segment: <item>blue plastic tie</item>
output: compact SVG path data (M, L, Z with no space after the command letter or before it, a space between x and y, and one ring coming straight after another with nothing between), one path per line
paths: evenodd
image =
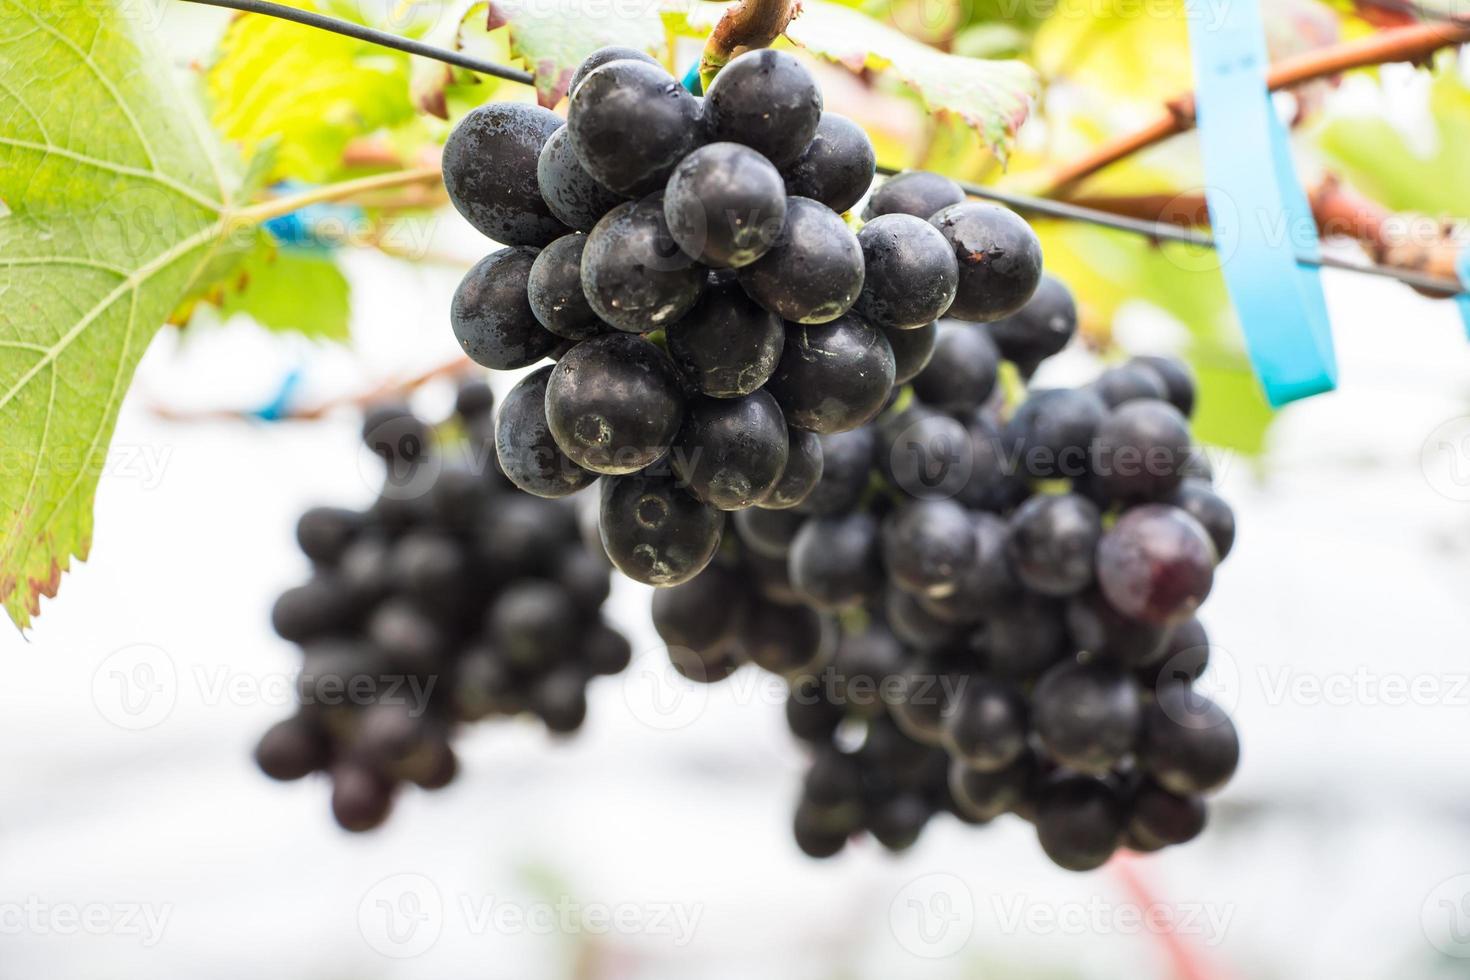
M1467 337L1470 337L1470 247L1462 245L1458 253L1456 261L1456 272L1462 287L1461 292L1455 297L1465 326Z
M275 395L264 405L248 414L263 421L272 422L279 421L288 415L291 403L303 377L303 371L299 368L294 368L283 377Z
M365 212L360 206L335 202L322 202L304 207L264 222L265 229L283 248L317 252L329 251L340 246L344 235L360 225L365 219ZM282 193L294 193L313 186L299 181L282 181L272 188Z
M684 76L682 83L683 87L691 93L697 96L702 95L702 84L699 71L700 63L700 59L696 59Z
M1326 304L1318 268L1298 262L1298 256L1313 258L1321 254L1318 234L1308 201L1296 176L1284 127L1276 114L1265 76L1269 65L1258 0L1217 0L1209 4L1190 2L1186 6L1196 79L1196 108L1206 175L1206 196L1225 280L1244 334L1253 368L1272 406L1333 390L1337 382L1337 367Z

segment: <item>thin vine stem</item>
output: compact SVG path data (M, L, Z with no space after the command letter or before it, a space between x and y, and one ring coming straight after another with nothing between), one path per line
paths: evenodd
M422 167L384 173L320 186L295 194L274 198L231 212L228 216L235 221L246 224L259 224L314 204L336 201L361 194L418 183L441 180L441 173L438 167Z
M482 74L528 85L534 84L534 75L523 70L495 63L456 51L441 48L401 36L321 14L263 0L182 0L187 2L270 16L443 62Z

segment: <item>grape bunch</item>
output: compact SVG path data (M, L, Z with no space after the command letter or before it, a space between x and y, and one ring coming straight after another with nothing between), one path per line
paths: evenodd
M656 596L655 623L684 674L716 681L747 659L788 679L788 725L813 751L795 815L796 843L812 857L836 855L853 835L866 831L891 850L909 846L936 813L982 825L1010 813L1032 822L1047 857L1065 869L1098 868L1120 847L1146 852L1193 839L1206 823L1205 796L1227 782L1239 761L1236 731L1225 713L1193 686L1208 663L1209 640L1195 615L1235 537L1234 520L1191 437L1195 381L1182 363L1143 356L1109 368L1085 387L1026 390L1008 406L1001 375L1029 376L1076 332L1076 308L1065 285L1048 276L1021 310L987 325L942 320L905 393L877 421L851 431L819 436L827 465L809 496L788 511L739 511L721 560L693 580ZM771 643L767 621L812 623L798 642ZM938 183L927 174L910 189L915 197ZM903 186L896 179L874 201Z
M468 272L452 300L451 323L461 347L474 361L498 371L536 367L508 396L495 437L507 478L531 494L554 499L599 482L601 540L614 566L638 582L669 588L694 579L718 553L728 513L791 510L823 479L825 439L868 425L929 355L941 316L988 322L1017 313L1039 286L1041 249L1031 228L1012 211L968 200L954 182L928 173L901 174L872 195L858 232L843 217L868 196L876 169L873 147L860 126L824 109L818 84L798 59L780 50L751 50L726 64L703 97L694 96L646 53L611 47L592 54L571 79L566 121L538 106L498 103L475 109L455 128L443 152L443 174L451 201L473 226L503 245Z
M497 716L532 713L553 733L574 733L585 719L587 686L593 676L619 673L630 660L630 644L599 617L609 590L611 569L602 555L583 546L572 500L543 500L518 491L493 463L492 394L482 382L468 382L459 389L454 424L434 428L399 405L370 410L364 424L364 441L387 465L387 477L377 501L365 511L316 506L300 516L296 539L314 568L310 580L281 594L271 613L277 634L302 646L296 713L267 730L256 748L257 763L273 779L292 780L323 770L332 780L331 808L339 825L354 832L372 829L387 819L397 787L408 782L432 790L450 783L458 767L450 741L457 725Z

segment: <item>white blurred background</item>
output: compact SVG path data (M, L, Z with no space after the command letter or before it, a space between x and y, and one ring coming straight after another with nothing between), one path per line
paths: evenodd
M1470 976L1470 417L1470 345L1454 308L1384 282L1327 274L1343 388L1283 412L1263 460L1215 459L1241 532L1203 616L1217 646L1208 686L1233 712L1245 746L1241 769L1195 844L1079 877L1053 869L1019 820L977 830L939 819L909 854L890 857L870 841L825 864L804 859L790 839L789 818L802 760L770 685L746 674L708 690L671 681L647 618L645 590L620 582L611 611L640 654L626 678L597 680L582 735L559 743L528 723L487 723L463 734L460 779L441 793L407 792L384 830L354 838L331 823L325 781L272 784L249 759L255 737L285 713L295 650L268 630L270 602L308 571L291 538L296 515L311 503L366 504L378 478L349 411L313 423L167 422L152 411L260 406L299 368L305 404L432 367L455 354L446 308L460 271L359 254L347 260L355 307L353 350L268 335L247 321L154 342L123 409L98 497L92 558L72 571L27 640L0 629L0 980L46 977L509 980L529 977L646 980L954 978L1400 978ZM1166 351L1181 331L1142 310L1117 325L1125 346ZM437 246L473 258L484 244L449 216L431 223ZM1077 351L1050 368L1057 380L1084 376L1096 367ZM447 411L448 389L420 392L425 412Z

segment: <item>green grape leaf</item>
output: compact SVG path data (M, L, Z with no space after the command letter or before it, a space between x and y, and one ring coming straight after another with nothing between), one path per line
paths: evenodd
M239 313L247 316L269 330L296 333L312 339L344 341L349 337L350 305L350 285L329 252L323 251L280 248L263 234L259 243L221 285L219 295L206 297L216 304L221 321Z
M556 105L566 94L575 69L592 51L614 44L657 53L663 48L665 36L661 19L652 4L606 4L583 10L576 3L557 8L558 16L547 16L546 5L536 0L489 0L487 27L491 30L501 27L508 28L511 51L533 73L539 102L548 108Z
M927 110L941 117L952 113L977 132L997 156L1004 160L1013 136L1030 113L1038 93L1038 79L1033 69L1018 61L990 61L956 56L929 46L861 12L828 0L804 0L799 15L788 25L784 36L792 43L856 73L872 72L891 76L916 95ZM672 32L702 36L709 33L730 4L693 0L665 13L665 19Z
M249 16L234 20L220 42L217 57L206 74L213 122L219 133L253 155L265 141L278 141L271 180L287 176L310 182L327 182L342 173L342 153L350 140L401 124L415 117L409 93L409 55L325 31L310 31L296 24L271 17ZM325 4L327 13L360 21L353 4ZM319 8L308 0L300 0L291 5L311 11Z
M1339 113L1325 121L1315 134L1317 145L1334 169L1370 197L1396 211L1407 211L1436 216L1470 217L1470 189L1461 177L1470 166L1470 89L1460 77L1456 53L1447 51L1437 59L1434 76L1426 91L1429 132L1410 134L1378 113Z
M92 538L92 500L121 402L136 365L154 332L197 284L221 279L251 239L241 240L229 215L244 180L143 23L106 4L0 0L0 195L11 212L0 220L0 426L6 434L7 452L0 470L0 602L22 630L39 611L40 597L54 595L72 558L86 558Z

